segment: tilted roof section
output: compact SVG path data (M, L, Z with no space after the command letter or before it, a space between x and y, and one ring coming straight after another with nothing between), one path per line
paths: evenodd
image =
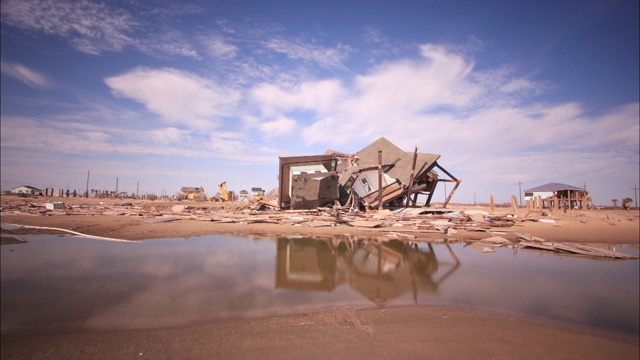
M359 165L361 166L378 165L378 151L382 151L382 164L396 164L386 173L394 179L398 179L404 184L409 184L413 159L413 151L407 152L402 150L385 138L383 136L355 154L360 158ZM418 153L417 156L415 175L417 177L422 173L432 169L436 162L441 156L437 154Z
M529 189L523 191L528 192L551 192L567 190L584 191L584 189L579 187L574 186L565 184L552 182L536 187Z

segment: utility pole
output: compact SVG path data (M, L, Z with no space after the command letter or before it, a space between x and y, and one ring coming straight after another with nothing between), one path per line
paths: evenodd
M136 194L136 198L139 198L139 180L137 183Z
M88 193L89 195L89 182L90 174L90 170L88 170L87 180L86 187L85 197L87 198L89 197Z
M522 193L521 186L523 183L519 181L518 183L519 187L519 199L520 207L522 207Z
M634 191L635 207L638 208L638 199L637 201L638 186L636 185L635 184L633 189Z
M118 176L116 179L116 186L115 193L115 197L118 197Z

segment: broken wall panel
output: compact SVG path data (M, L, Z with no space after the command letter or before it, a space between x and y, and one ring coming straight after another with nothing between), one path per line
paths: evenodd
M290 209L292 200L292 188L294 175L300 175L306 172L301 169L309 171L313 168L315 174L318 166L326 170L327 173L336 172L337 161L337 157L333 155L315 155L313 156L306 156L284 157L279 157L279 207L282 209ZM338 191L336 184L336 192Z
M330 173L304 173L293 176L291 186L291 194L290 207L292 210L303 209L311 209L333 204L334 200L339 200L339 189L337 173L334 172Z
M397 181L387 186L383 187L382 192L382 203L387 204L403 196L404 190L402 186ZM378 207L380 203L378 191L375 191L362 198L363 205L370 208L374 209Z

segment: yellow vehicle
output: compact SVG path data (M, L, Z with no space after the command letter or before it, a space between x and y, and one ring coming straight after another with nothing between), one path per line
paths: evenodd
M226 181L225 181L220 184L219 185L220 192L221 196L221 201L229 201L229 196L228 192L226 188Z
M252 187L252 201L263 201L265 192L262 188L258 188L254 187L253 189Z

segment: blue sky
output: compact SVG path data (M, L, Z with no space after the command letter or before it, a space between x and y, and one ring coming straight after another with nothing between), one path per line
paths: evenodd
M519 191L555 181L589 189L597 205L610 205L613 198L633 197L639 174L639 12L637 0L593 1L175 1L2 0L1 7L1 186L3 191L22 184L84 191L90 170L90 189L115 190L141 193L176 194L182 186L203 186L211 196L223 180L233 191L277 187L278 156L323 154L327 149L355 153L383 135L404 150L441 154L440 164L463 181L452 202L487 202L492 194L497 202L506 202ZM444 188L433 198L442 202Z

